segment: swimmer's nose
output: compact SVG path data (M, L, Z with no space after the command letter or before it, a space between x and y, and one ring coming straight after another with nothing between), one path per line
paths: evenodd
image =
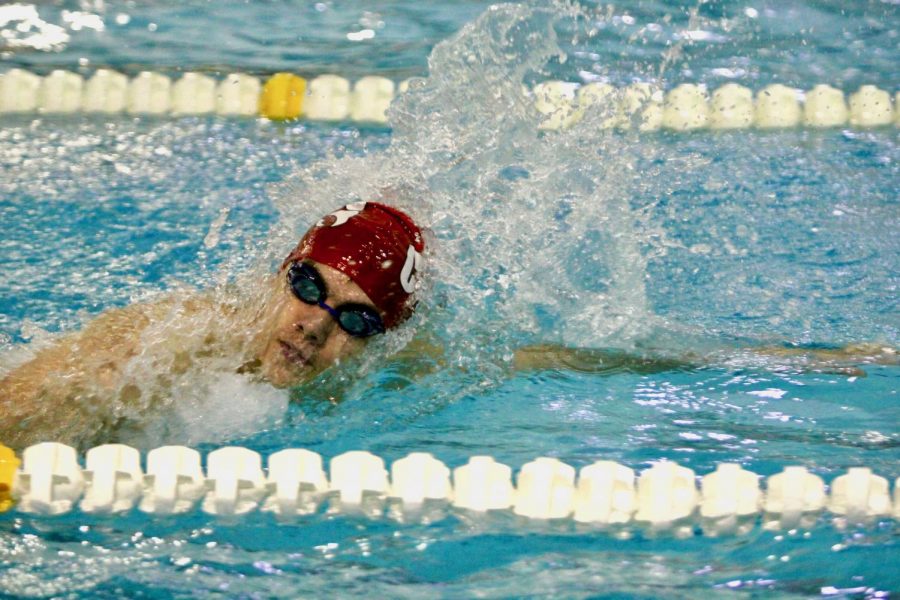
M308 310L304 311L303 315L295 321L294 328L303 336L304 340L317 345L322 345L327 339L335 325L334 319L324 310L317 307L310 306Z

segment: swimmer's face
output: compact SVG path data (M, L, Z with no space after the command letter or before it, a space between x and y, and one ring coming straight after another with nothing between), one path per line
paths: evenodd
M276 290L277 297L273 305L269 328L264 333L264 348L259 356L261 373L275 387L288 387L308 381L339 360L357 353L365 347L368 338L353 337L339 326L336 320L323 308L303 302L294 295L287 282L286 271L282 270ZM337 308L345 304L359 304L374 308L373 304L365 292L345 274L328 266L311 261L306 261L316 269L324 282L327 295L325 301L329 306Z

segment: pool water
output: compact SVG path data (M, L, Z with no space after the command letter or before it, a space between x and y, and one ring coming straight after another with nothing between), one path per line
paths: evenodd
M288 399L215 372L187 381L180 427L150 423L137 447L186 442L204 451L236 443L266 455L289 446L311 449L326 457L364 448L391 462L413 451L429 451L452 468L484 453L515 468L539 456L553 456L577 468L607 458L639 470L666 458L705 474L727 460L765 476L802 464L829 481L852 466L867 466L892 481L900 475L900 411L897 407L898 366L865 366L866 377L807 372L794 362L742 352L748 346L792 344L831 347L863 341L898 346L898 129L892 128L635 134L599 130L588 122L564 132L540 132L520 85L552 78L621 84L658 77L665 89L686 81L715 87L732 80L756 90L774 81L806 89L823 82L848 91L869 82L895 93L899 7L891 3L710 2L684 7L668 2L488 8L488 3L308 3L248 4L75 2L33 7L39 18L4 24L3 64L46 73L52 68L180 71L337 73L352 78L375 73L396 79L429 75L394 103L390 128L304 122L275 123L244 119L5 115L0 122L0 369L105 309L190 288L220 288L272 270L304 229L324 211L387 187L404 190L409 208L431 231L428 273L432 284L413 323L374 350L372 359L348 366ZM162 518L134 512L112 517L74 512L55 518L0 515L0 595L11 597L281 597L370 594L389 597L692 597L707 595L874 597L900 592L898 529L891 519L837 529L824 514L812 527L711 538L699 529L688 539L631 526L618 530L450 511L431 521L325 513L284 522L258 511L232 521L200 513ZM702 351L715 356L698 369L650 374L509 370L512 349L534 343L656 352L669 357ZM448 358L443 368L414 378L386 356L416 329L441 343ZM342 380L343 403L327 402L334 380ZM347 37L364 29L375 35L357 42Z

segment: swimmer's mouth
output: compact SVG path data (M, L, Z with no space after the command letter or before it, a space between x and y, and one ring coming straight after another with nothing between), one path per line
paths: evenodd
M289 362L300 367L307 366L309 363L309 356L304 356L301 351L289 343L279 340L283 357Z

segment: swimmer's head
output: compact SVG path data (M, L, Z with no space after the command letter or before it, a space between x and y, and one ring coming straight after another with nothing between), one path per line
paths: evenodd
M424 243L421 232L409 216L395 208L377 202L360 202L348 205L324 217L306 233L298 245L283 262L283 268L306 259L331 267L345 274L366 293L380 312L386 328L391 328L399 324L411 314L414 303L413 296L416 285L416 274L421 265Z
M271 326L266 329L259 360L261 371L272 384L281 387L299 384L311 378L340 359L360 351L371 337L397 326L411 315L415 302L416 275L421 266L424 244L421 232L409 216L395 208L374 202L362 202L348 205L324 217L309 230L285 260L279 273L279 293L273 308Z

